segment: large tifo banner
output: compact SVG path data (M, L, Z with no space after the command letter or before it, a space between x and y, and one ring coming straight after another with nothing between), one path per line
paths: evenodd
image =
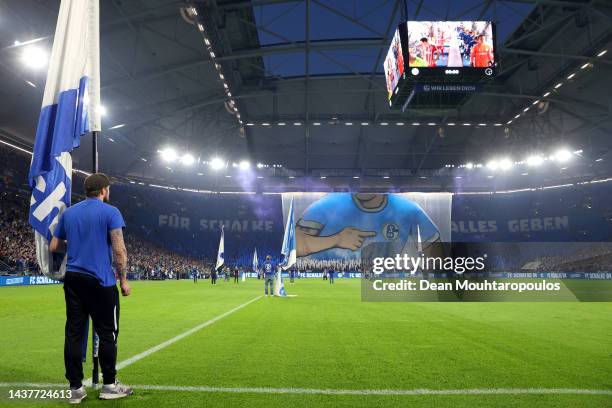
M366 244L379 243L398 252L406 252L406 248L417 249L434 242L449 242L451 238L451 213L452 195L448 193L409 193L387 194L359 193L283 193L283 214L285 219L292 196L294 201L298 266L315 268L328 266L345 269L345 266L358 269L360 264L361 250Z
M290 198L294 196L296 235L303 238L297 240L299 259L359 259L358 251L350 249L373 242L385 242L390 247L421 242L423 248L438 235L441 242L467 242L476 243L513 242L596 242L609 241L612 234L612 186L562 188L520 193L487 195L420 193L385 194L337 193L231 194L203 194L125 185L114 185L113 202L124 214L129 233L141 236L168 249L198 257L215 258L221 226L225 228L225 251L227 261L245 266L251 266L255 247L261 261L267 254L278 259L282 242L284 221ZM499 264L508 264L507 260L498 257Z

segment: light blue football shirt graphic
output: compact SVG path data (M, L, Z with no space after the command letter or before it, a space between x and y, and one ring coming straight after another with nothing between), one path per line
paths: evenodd
M337 234L345 228L352 227L364 231L376 232L376 236L365 239L362 247L372 243L378 243L397 244L393 246L403 247L410 240L416 241L418 227L424 249L430 243L439 239L439 232L437 227L421 207L416 203L400 195L394 194L385 194L383 202L378 208L372 209L364 208L356 196L351 193L333 193L325 196L310 205L304 212L297 223L299 227L306 228L311 235L324 236L329 236ZM339 248L332 248L308 256L317 259L354 259L360 257L360 250L355 251Z

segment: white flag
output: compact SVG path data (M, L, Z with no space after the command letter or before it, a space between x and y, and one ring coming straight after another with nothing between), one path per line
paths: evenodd
M224 266L224 228L222 225L221 229L221 233L218 251L217 259L215 268L218 272L220 268Z

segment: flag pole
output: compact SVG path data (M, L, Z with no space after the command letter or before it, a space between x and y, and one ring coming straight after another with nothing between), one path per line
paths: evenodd
M97 388L99 381L99 338L95 330L95 328L92 321L92 365L93 363L92 372L92 387ZM98 131L92 131L92 172L96 174L99 170L98 147Z
M98 156L98 131L93 131L92 134L92 172L97 174L99 165Z

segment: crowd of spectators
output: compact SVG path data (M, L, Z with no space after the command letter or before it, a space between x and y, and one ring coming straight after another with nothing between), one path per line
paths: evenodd
M202 260L172 252L148 242L130 235L126 235L126 245L128 253L129 267L129 272L133 278L144 279L165 279L188 278L196 274L202 277L207 276L213 266L213 262L206 259Z
M537 270L544 272L591 272L612 271L612 243L606 242L599 243L577 244L565 243L566 250L561 254L537 258L538 264Z
M34 245L34 235L31 228L27 220L27 198L25 201L22 193L6 191L0 191L0 231L2 231L0 238L0 259L5 269L10 269L19 272L23 272L36 273L38 270Z

